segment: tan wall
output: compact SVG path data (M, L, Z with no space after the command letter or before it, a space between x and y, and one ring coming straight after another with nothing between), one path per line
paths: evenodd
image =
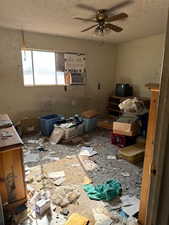
M95 108L100 111L104 112L108 95L111 93L113 87L115 52L115 46L108 44L102 44L92 41L86 41L75 39L59 37L49 35L32 33L25 33L26 46L30 48L62 51L66 51L86 53L87 55L87 77L88 81L86 86L76 86L68 87L68 91L66 93L63 86L29 87L24 87L22 77L21 56L20 52L22 40L20 31L9 30L1 28L0 31L0 113L8 113L12 118L17 120L26 116L38 116L50 113L60 113L66 115L70 115L73 113L78 113L89 108ZM101 82L102 90L97 90L97 83Z
M118 45L117 50L116 73L116 82L123 82L132 84L134 88L134 95L141 96L145 97L151 95L147 88L144 87L146 83L156 82L160 82L161 67L162 63L164 46L164 41L165 39L163 34L160 35L155 35L147 38L139 39L129 42Z

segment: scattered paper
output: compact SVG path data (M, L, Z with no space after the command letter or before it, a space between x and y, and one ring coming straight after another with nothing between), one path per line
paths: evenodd
M56 161L60 160L60 158L51 156L47 156L43 157L43 160L47 160Z
M127 195L125 196L123 196L120 198L122 202L122 209L128 216L132 216L136 214L139 210L140 200L135 197L136 196L131 197Z
M39 154L35 153L31 153L29 154L25 154L24 161L25 163L29 163L38 162L39 160Z
M125 177L130 177L130 174L127 172L122 172L121 175Z
M91 210L93 211L93 215L95 219L96 223L95 221L95 225L111 225L112 223L112 221L109 216L106 215L102 213L98 213L96 209Z
M54 129L50 137L50 143L55 144L59 143L62 138L63 138L64 134L64 130L60 128L54 128Z
M40 142L37 140L31 140L31 139L26 142L29 144L38 144Z
M67 155L66 158L67 159L72 159L72 156Z
M25 176L28 176L30 173L30 171L25 171Z
M72 164L72 167L79 167L81 165L79 163L76 163Z
M85 146L81 147L80 155L87 156L89 156L90 157L95 155L98 154L97 152L93 150L93 147L88 147Z
M30 171L32 169L26 165L24 167L25 172Z
M65 175L64 171L60 171L56 172L52 172L48 173L48 177L51 179L57 179L63 177L65 177Z
M116 156L110 155L108 155L107 158L109 160L116 160L117 159Z
M53 181L53 182L56 186L60 186L65 180L65 178L63 177L62 177L58 178L58 179Z
M94 170L94 169L98 168L97 164L94 162L90 160L85 160L83 161L83 165L85 169L85 170L90 171Z

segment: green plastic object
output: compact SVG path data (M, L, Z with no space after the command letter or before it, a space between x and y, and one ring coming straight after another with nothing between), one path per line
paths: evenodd
M100 184L95 186L91 184L85 184L83 188L85 192L87 192L89 198L93 200L99 200L110 201L114 199L115 197L120 196L122 192L122 188L120 183L118 181L114 180L110 180L104 183L105 184Z

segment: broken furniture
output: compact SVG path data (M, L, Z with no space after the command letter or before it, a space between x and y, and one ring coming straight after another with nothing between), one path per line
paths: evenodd
M22 147L23 144L13 125L9 126L11 127L0 129L0 192L2 199L2 204L6 206L5 207L9 209L13 209L22 204L26 202L26 191L24 179L24 168L23 164ZM8 116L6 115L0 115L0 120L6 119L7 118L10 120Z
M158 104L159 90L159 85L149 85L148 86L151 91L151 101L149 114L148 127L146 143L145 154L143 172L142 182L141 197L140 207L139 216L139 222L142 224L146 224L146 220L148 204L149 196L149 191L151 179L152 174L155 174L156 172L155 168L153 168L153 164L152 159L153 161L154 143L155 134L157 115Z

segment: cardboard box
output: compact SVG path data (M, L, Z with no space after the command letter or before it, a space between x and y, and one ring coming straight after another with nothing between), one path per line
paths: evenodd
M39 127L39 119L35 118L25 118L21 120L20 123L22 134L27 135L29 135L34 134L38 132L40 128Z
M113 122L108 120L104 120L102 121L98 121L97 126L97 127L109 130L112 130L113 128Z
M116 134L124 135L129 136L136 136L138 132L138 126L136 122L130 123L117 122L113 122L113 133Z

